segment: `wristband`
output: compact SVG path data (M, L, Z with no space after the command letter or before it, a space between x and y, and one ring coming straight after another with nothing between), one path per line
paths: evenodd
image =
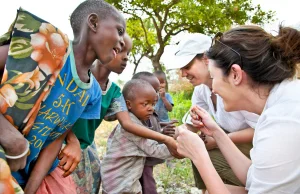
M27 154L28 154L30 146L29 142L26 140L27 142L27 147L25 151L21 154L16 156L10 156L5 154L5 157L8 159L19 159L23 157Z

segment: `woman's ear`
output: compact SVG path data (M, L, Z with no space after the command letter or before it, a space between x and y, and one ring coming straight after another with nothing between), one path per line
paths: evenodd
M205 65L207 65L208 67L209 61L209 60L207 56L206 55L205 53L202 58L203 62L204 60Z
M99 18L97 14L93 13L91 13L88 17L88 25L90 29L91 30L95 32L97 31L97 28L99 24Z
M243 71L239 65L235 64L234 63L231 67L230 76L232 78L232 82L234 85L238 85L242 82L243 78Z
M126 103L128 110L131 110L132 106L131 108L131 102L128 100L126 100Z

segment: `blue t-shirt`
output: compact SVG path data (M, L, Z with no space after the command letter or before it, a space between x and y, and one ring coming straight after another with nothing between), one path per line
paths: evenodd
M155 110L158 116L160 122L169 122L170 120L168 115L168 111L165 106L161 98L159 98L155 106ZM172 106L174 105L173 102L171 95L169 93L165 93L166 98L168 101Z
M46 100L42 103L34 124L26 138L30 144L30 154L27 158L27 161L25 169L12 174L17 180L19 184L23 185L26 184L28 178L39 155L40 151L72 127L72 126L78 118L89 119L97 119L100 117L101 103L101 90L98 83L92 74L90 74L90 83L85 83L81 81L77 73L73 51L72 50L65 64L57 78L56 82L52 88L50 93ZM49 172L50 173L58 164L58 160L57 158Z

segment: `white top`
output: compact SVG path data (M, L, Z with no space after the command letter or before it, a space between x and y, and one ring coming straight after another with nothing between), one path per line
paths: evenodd
M253 142L253 148L250 153L252 161L252 164L248 171L246 186L246 189L249 190L248 194L267 193L284 193L288 194L295 193L300 193L300 156L299 152L300 148L300 80L295 80L291 81L285 81L280 84L275 85L268 98L265 106L256 126Z
M195 87L194 90L192 98L192 103L193 105L197 105L202 108L209 112L213 117L220 127L229 132L233 132L245 129L246 128L250 127L254 128L259 116L253 113L248 112L246 111L242 111L226 112L224 109L223 99L218 95L217 96L216 107L216 111L214 108L213 101L212 103L211 96L212 93L208 86L202 84L200 85ZM189 115L186 122L189 123L191 119Z

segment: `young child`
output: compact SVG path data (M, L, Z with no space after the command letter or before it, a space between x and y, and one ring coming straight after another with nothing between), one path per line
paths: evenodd
M97 59L103 63L107 63L112 60L121 49L124 44L123 37L125 30L125 22L123 18L116 9L104 1L98 0L87 0L80 4L73 12L70 20L74 35L74 41L70 43L70 53L58 76L52 89L46 100L42 103L32 128L26 137L30 144L30 154L27 159L26 169L13 174L18 182L25 187L25 194L38 193L74 193L75 191L72 187L72 180L62 177L63 172L60 168L56 168L58 161L53 162L58 154L65 136L67 132L78 118L91 119L99 118L99 112L101 100L100 88L95 79L89 72L93 62ZM47 24L41 25L40 29L41 34L35 36L42 36L42 33L51 33L55 28ZM38 69L47 75L53 73L51 67L45 67L41 60ZM28 56L38 60L44 56L38 56L39 52ZM57 38L57 32L49 35L50 38ZM58 42L53 42L48 49L52 49ZM68 171L71 166L64 166L63 170ZM42 49L44 45L43 44L36 48ZM46 26L46 30L41 28ZM52 173L45 178L48 173ZM41 42L33 42L36 44Z
M164 162L164 160L156 158L151 157L147 157L140 182L142 187L143 194L157 194L156 186L156 182L153 176L153 168L155 165L160 164ZM151 116L149 120L143 123L148 128L161 133L174 137L175 133L175 125L172 124L174 123L169 123L162 129L161 124L160 126L159 118L155 111L154 112L152 116ZM153 74L149 72L139 72L132 77L132 79L140 79L146 81L151 84L154 89L158 94L158 92L160 88L160 83L156 76Z
M135 135L124 130L120 124L112 131L107 143L107 151L102 163L101 174L103 183L102 185L104 193L142 193L142 189L139 180L142 174L147 155L148 156L164 159L172 157L166 146L155 141L143 138ZM133 79L125 84L122 92L126 102L127 107L130 113L131 120L139 125L143 125L143 122L147 122L153 114L155 104L157 100L157 96L156 92L148 82L138 79Z
M157 113L161 122L169 122L170 120L168 114L168 112L171 112L174 105L173 102L172 98L170 94L166 92L167 81L165 73L161 71L157 71L153 73L158 79L160 83L159 96L158 102L157 103L155 107L155 110Z

